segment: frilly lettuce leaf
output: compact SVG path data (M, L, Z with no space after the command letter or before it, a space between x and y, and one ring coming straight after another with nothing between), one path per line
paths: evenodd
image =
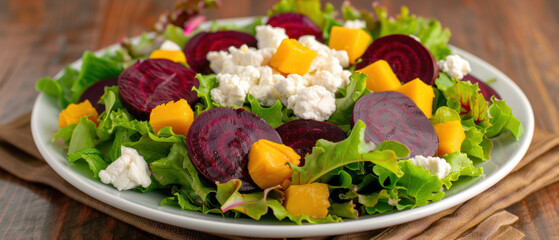
M225 183L217 183L217 199L221 205L221 212L226 212L232 210L242 213L256 220L258 220L269 211L267 202L269 193L274 189L280 187L279 185L275 187L268 188L263 191L248 193L238 193L242 183L239 179L233 179Z
M90 86L94 83L101 80L113 77L118 77L123 70L121 64L107 59L95 56L92 52L86 51L81 58L83 62L81 67L81 71L78 77L74 82L71 88L71 92L70 101L73 103L77 103L83 92Z
M468 176L473 177L480 176L483 172L483 167L475 168L473 161L468 158L466 154L459 152L454 152L441 156L450 164L451 168L450 174L441 180L448 190L452 185L452 183L458 180L462 176Z
M351 118L354 106L356 101L363 96L371 92L366 86L366 80L368 77L367 75L360 73L353 73L349 78L350 82L346 88L339 90L342 96L335 99L336 109L327 121L338 126L346 132L351 128Z
M212 100L211 95L211 90L219 85L218 84L215 74L211 74L207 75L197 74L196 77L199 81L200 84L199 87L193 87L193 90L197 92L198 97L200 97L200 101L195 104L194 114L197 116L203 112L208 110L220 106Z
M56 79L46 77L39 80L36 85L36 89L43 92L48 95L57 99L58 101L59 107L64 108L70 104L71 100L70 98L71 94L71 88L73 84L79 75L79 71L74 69L69 66L65 66L64 72L62 76Z
M471 158L484 161L490 159L490 152L494 144L485 136L483 131L479 129L474 126L468 126L468 121L463 121L462 124L465 131L466 137L462 143L461 148L461 152L465 153Z
M298 185L311 183L316 181L323 176L330 172L350 164L368 161L383 167L397 176L402 176L403 172L399 168L397 162L398 155L405 155L400 153L396 154L395 152L406 147L388 150L381 150L369 152L364 143L364 133L366 125L362 121L358 121L355 125L349 137L342 141L335 143L327 141L322 139L318 141L312 152L305 157L305 166L299 167L289 163L294 172L292 176L292 184Z
M459 81L455 79L449 81L446 79L439 77L436 81L439 90L443 92L447 100L448 107L460 113L462 119L465 120L471 119L477 127L485 131L486 128L490 126L487 103L481 93L479 93L479 88L477 84L472 85L470 82Z
M506 104L504 100L495 100L494 95L491 100L492 102L489 107L489 113L491 117L490 122L491 126L487 130L486 136L490 138L495 137L508 130L512 133L516 140L520 139L524 133L524 129L520 121L513 115L510 107Z
M437 110L429 120L434 126L434 124L443 123L451 121L460 121L461 119L459 113L453 109L450 108L445 106L443 106L437 109Z
M282 104L278 99L272 107L267 108L261 106L257 99L250 94L246 96L251 108L251 112L257 115L265 120L269 124L274 128L275 128L282 124L283 112L282 113L283 106Z

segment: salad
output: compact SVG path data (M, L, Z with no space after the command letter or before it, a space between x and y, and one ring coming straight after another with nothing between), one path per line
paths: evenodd
M161 200L161 205L235 218L246 217L258 220L265 217L297 223L326 223L410 209L441 200L449 189L463 181L482 175L484 170L476 164L490 160L493 137L501 136L519 139L525 130L507 105L492 88L471 75L468 62L447 48L451 32L435 20L410 15L406 6L393 18L380 6L375 6L372 12L354 9L346 0L337 19L333 5L322 6L320 1L281 0L269 11L268 18L255 18L246 26L205 22L203 8L220 6L217 0L201 0L179 3L171 14L162 16L152 33L142 35L137 42L125 38L118 49L98 55L85 51L81 69L66 68L60 78L41 78L36 85L39 90L56 99L60 107L59 128L52 141L62 139L67 147L67 159L71 164L87 164L94 178L121 191L160 192L169 196Z

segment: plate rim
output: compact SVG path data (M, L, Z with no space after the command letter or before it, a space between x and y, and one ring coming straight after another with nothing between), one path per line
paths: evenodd
M488 178L476 183L461 191L440 201L412 209L386 214L382 214L359 220L345 220L339 223L292 225L258 224L253 225L242 222L231 221L229 222L185 216L166 211L162 211L156 206L151 207L120 198L117 190L111 191L105 191L87 183L88 177L79 174L55 159L59 157L54 155L48 148L55 148L51 143L43 142L44 136L39 132L41 122L40 105L46 103L48 96L41 92L34 102L31 119L31 128L34 141L40 152L51 168L66 181L84 193L102 202L135 215L163 223L203 232L250 237L304 237L336 235L378 229L416 220L445 210L467 201L494 185L512 171L525 154L529 147L534 133L534 118L532 106L525 94L511 79L498 69L485 61L459 48L449 45L454 54L458 54L471 61L478 62L498 79L503 81L512 88L514 95L518 96L529 112L526 123L523 123L525 130L524 136L518 141L522 143L520 147L504 165ZM221 21L245 21L253 17L234 19L225 19ZM116 44L98 51L97 53L115 48ZM81 58L70 65L75 66L81 64Z

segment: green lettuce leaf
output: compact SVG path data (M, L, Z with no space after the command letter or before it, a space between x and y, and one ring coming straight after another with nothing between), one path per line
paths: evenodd
M460 150L468 155L468 157L484 161L490 159L490 152L494 144L484 135L483 131L479 129L474 126L467 126L468 124L463 121L462 124L465 131L466 137L462 143Z
M443 106L438 109L437 110L430 120L431 124L435 124L444 123L451 121L458 121L462 120L458 112L453 109L450 108L445 106Z
M207 75L197 74L196 77L199 81L200 84L199 87L193 87L193 90L197 92L197 96L202 99L195 105L195 116L197 116L203 112L208 110L220 106L212 100L211 95L211 90L219 85L218 84L215 74L211 74Z
M294 172L292 176L292 184L298 185L312 183L330 172L350 164L367 161L384 167L398 176L401 176L403 173L399 168L397 164L397 156L404 154L397 154L394 152L402 148L387 150L380 150L372 152L368 152L363 139L366 125L362 121L358 121L355 125L349 137L342 141L335 143L327 141L322 139L318 141L312 152L305 157L305 166L299 167L289 163Z
M495 137L499 135L504 132L509 131L512 133L516 140L520 139L524 133L524 128L520 121L513 115L510 107L506 104L504 100L500 101L495 99L493 95L492 99L492 103L489 107L489 113L491 116L490 122L491 126L487 130L486 136L490 138Z
M487 103L481 93L479 93L479 88L477 84L473 85L469 82L459 81L454 79L451 86L448 86L449 83L445 82L440 78L436 80L438 87L444 94L447 100L448 107L460 113L463 120L472 119L476 126L484 131L488 127L490 126Z
M186 44L187 40L188 40L184 33L184 29L180 27L171 24L167 24L165 28L163 35L164 39L169 40L175 43L183 49Z
M352 200L348 202L339 203L335 202L331 202L331 206L329 207L328 212L331 215L340 217L344 218L357 219L358 217L358 211L354 208L355 206Z
M111 60L95 56L92 52L86 51L82 57L82 64L81 71L77 79L73 83L71 88L71 92L70 99L71 103L77 103L83 92L90 86L94 83L101 80L113 77L117 77L123 70L121 63L114 62Z
M442 157L450 164L451 168L450 174L441 180L448 190L452 186L452 182L456 181L462 176L468 176L475 177L480 176L483 172L483 167L475 168L473 161L468 158L466 154L459 152L450 153L443 156Z
M268 16L271 16L282 13L289 13L287 12L297 13L305 15L311 19L322 29L325 24L325 17L331 17L333 20L334 9L335 9L333 5L327 2L323 11L322 6L320 0L281 0L268 12Z
M283 112L282 113L283 106L282 104L278 99L272 107L267 108L261 106L257 99L250 94L248 94L247 99L251 107L251 112L259 116L265 120L269 124L274 128L275 128L282 124Z
M161 185L178 184L184 189L188 189L184 191L187 195L188 200L192 203L199 206L207 204L209 194L215 192L215 188L208 187L204 184L198 174L198 172L192 163L188 154L184 141L180 142L174 143L170 149L169 155L156 161L151 162L150 167L153 176ZM174 135L167 138L184 138L184 136L178 135ZM149 135L154 140L158 138L154 135Z
M37 82L36 87L37 90L43 92L48 95L57 99L60 108L66 108L71 102L70 96L71 94L71 88L73 84L79 76L79 72L69 66L65 66L64 72L62 76L56 79L50 78L42 78Z
M107 168L108 164L104 159L104 158L100 151L96 148L86 148L76 152L70 153L67 156L69 163L73 163L79 160L83 159L88 165L90 169L93 173L94 178L99 180L99 172Z
M233 179L225 183L217 183L217 199L222 204L221 208L222 212L226 212L232 210L245 214L253 219L258 220L268 212L268 204L267 206L268 194L274 189L280 187L280 186L268 188L263 191L259 191L250 193L238 193L242 183L239 179Z
M239 25L231 23L227 24L220 23L216 21L213 22L209 29L210 32L223 31L227 30L247 33L251 35L256 35L256 26L264 25L263 24L262 19L261 17L257 17L253 22L248 24L239 26Z
M360 73L354 73L349 77L350 81L347 88L339 90L342 96L335 99L336 109L327 121L338 126L346 132L351 128L351 117L353 112L353 108L356 101L366 94L370 93L370 90L366 86L366 80L368 77L367 75Z

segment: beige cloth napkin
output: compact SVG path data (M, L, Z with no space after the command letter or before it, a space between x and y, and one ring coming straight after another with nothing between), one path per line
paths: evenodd
M328 239L447 239L520 239L524 237L523 233L510 225L519 218L503 209L524 198L531 193L559 180L559 136L536 130L533 141L526 155L517 167L508 175L496 185L461 205L433 215L415 221L383 229L331 237ZM29 114L13 121L0 126L0 167L20 178L27 181L49 185L73 199L113 217L150 233L169 239L219 239L223 238L238 239L246 239L241 237L229 236L218 236L193 230L186 229L154 221L131 214L103 203L78 190L55 173L43 159L33 143L29 122ZM325 237L306 238L309 239L324 239Z

